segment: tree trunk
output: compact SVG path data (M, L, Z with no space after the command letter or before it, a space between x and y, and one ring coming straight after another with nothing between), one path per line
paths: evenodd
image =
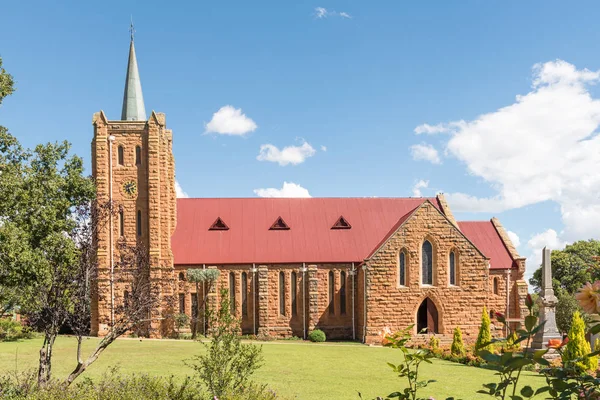
M71 372L66 381L67 386L69 385L80 375L94 362L96 361L101 354L117 337L111 333L104 337L98 345L90 357L84 362L81 358L81 347L82 337L78 337L77 359L78 361L77 365L73 371Z
M198 328L199 312L199 306L200 308L199 299L199 287L198 282L195 283L196 289L196 309L194 315L192 315L192 340L195 340L197 337Z
M44 387L50 381L51 377L51 364L53 345L56 338L56 334L45 334L44 342L40 350L39 364L38 375L38 386Z

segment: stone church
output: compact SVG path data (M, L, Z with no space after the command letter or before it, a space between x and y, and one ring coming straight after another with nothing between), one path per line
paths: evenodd
M196 285L186 281L186 270L196 268L220 270L218 285L208 295L208 307L215 307L221 288L227 288L244 333L281 337L305 337L313 329L320 328L332 339L352 339L368 343L380 342L384 333L414 325L415 334L422 331L450 336L457 325L468 338L476 336L483 308L507 314L509 321L516 324L524 315L527 285L524 279L525 259L519 255L499 221L456 221L443 195L425 198L175 198L175 164L172 148L174 136L161 112L146 115L133 38L130 47L121 119L111 120L101 111L93 115L92 168L100 201L113 201L123 209L100 234L97 253L99 265L93 293L92 331L96 336L105 334L113 316L112 310L126 295L127 283L112 284L110 272L117 254L116 243L122 236L143 243L149 254L151 279L160 285L161 305L152 314L153 336L167 336L169 332L167 320L177 312L191 315L197 304Z

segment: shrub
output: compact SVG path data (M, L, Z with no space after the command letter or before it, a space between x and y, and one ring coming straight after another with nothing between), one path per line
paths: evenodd
M24 326L19 322L9 318L0 319L0 342L5 341L13 341L23 339L29 339L34 336L33 332L28 326Z
M575 311L581 311L577 301L574 296L564 291L561 291L558 296L558 301L556 305L555 314L556 323L558 328L560 332L564 334L569 332L571 328L572 319Z
M572 362L576 359L581 358L583 360L574 362L574 365L583 372L591 370L595 371L597 367L598 363L597 357L589 357L587 356L591 351L590 345L585 338L585 322L578 310L574 312L570 330L568 335L569 341L563 354L563 361L568 362Z
M326 341L326 337L325 333L321 330L319 329L315 329L309 333L308 337L311 342L324 342Z
M451 354L457 356L464 356L465 354L465 350L462 338L462 333L459 327L456 327L454 331L453 340L451 347Z
M439 339L434 335L433 334L430 338L429 342L429 346L432 351L435 351L439 349L440 343Z
M490 350L491 334L490 325L491 323L486 307L484 306L482 314L481 323L477 339L475 348L478 350Z
M506 341L505 350L508 351L516 351L520 350L521 344L520 346L520 342L518 342L518 336L516 332L517 331L512 331L510 335L508 337Z
M177 330L178 333L189 324L189 318L187 314L183 313L177 313L179 314L175 314L174 319L175 326Z
M207 343L200 342L207 350L186 364L193 368L202 382L207 388L211 396L222 399L229 393L236 393L251 384L249 378L261 365L263 360L261 347L251 344L241 344L240 323L230 312L230 305L228 291L224 289L220 292L219 309L211 317L210 331L211 341Z

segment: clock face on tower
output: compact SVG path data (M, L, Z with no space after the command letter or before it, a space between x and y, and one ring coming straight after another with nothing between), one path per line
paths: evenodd
M137 185L135 181L126 181L125 183L124 181L122 188L123 192L126 196L130 198L134 198L136 196L137 192Z

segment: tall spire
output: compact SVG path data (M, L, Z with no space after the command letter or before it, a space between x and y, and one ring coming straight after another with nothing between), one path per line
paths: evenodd
M146 115L142 92L141 83L137 63L134 45L134 32L133 22L131 22L130 29L131 37L128 63L126 79L124 93L121 120L127 120L142 121L146 120Z

